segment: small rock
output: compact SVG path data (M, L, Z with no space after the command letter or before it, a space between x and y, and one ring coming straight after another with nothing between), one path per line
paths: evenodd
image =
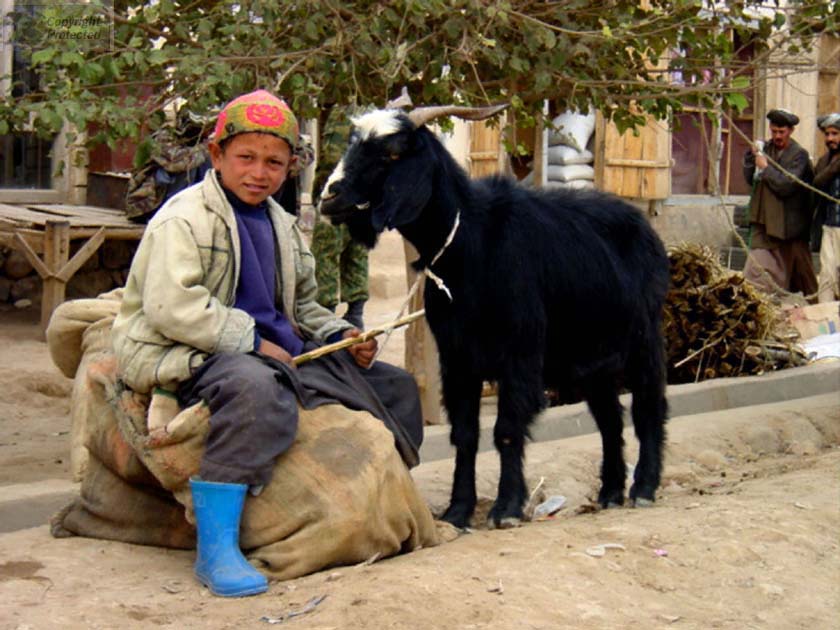
M816 453L817 449L813 442L806 440L801 441L795 441L790 444L789 451L791 454L799 456L812 455Z
M784 593L784 588L778 585L769 583L763 583L759 585L761 590L767 595L774 597L781 597Z
M34 269L23 254L17 250L11 250L3 266L4 274L9 278L16 280L22 279L32 273Z
M701 465L710 470L715 471L721 470L727 463L725 457L718 451L707 449L696 455L695 460Z
M36 296L40 297L42 289L42 280L37 276L29 276L15 281L12 285L10 291L10 297L13 302L22 299L27 298L34 300Z
M327 577L326 581L329 582L337 581L337 580L341 579L342 575L340 572L331 572Z

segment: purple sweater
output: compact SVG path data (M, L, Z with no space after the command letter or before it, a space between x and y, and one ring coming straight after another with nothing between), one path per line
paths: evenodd
M266 202L255 207L245 203L228 190L224 189L225 195L233 207L240 238L241 266L234 307L243 310L254 318L256 325L254 348L258 349L261 337L282 347L293 356L300 354L303 348L303 340L298 336L276 300L276 277L279 261L276 255L274 230L269 217Z

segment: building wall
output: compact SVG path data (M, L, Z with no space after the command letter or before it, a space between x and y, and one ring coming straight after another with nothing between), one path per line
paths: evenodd
M817 129L816 122L819 87L819 75L818 62L820 45L813 50L793 58L772 57L773 62L786 67L774 70L766 77L765 86L764 111L761 116L756 116L754 132L757 138L765 138L768 134L768 123L765 117L767 112L776 108L784 108L800 116L800 123L795 130L794 137L813 157L817 148L815 139Z

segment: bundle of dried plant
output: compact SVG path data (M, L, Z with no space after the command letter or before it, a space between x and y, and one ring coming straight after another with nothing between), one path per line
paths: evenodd
M669 371L668 382L673 383L695 382L711 378L756 374L772 370L804 364L808 361L804 352L796 346L780 310L767 295L746 281L743 274L726 269L720 263L715 252L705 245L683 244L669 249L671 269L671 287L665 304L664 323Z

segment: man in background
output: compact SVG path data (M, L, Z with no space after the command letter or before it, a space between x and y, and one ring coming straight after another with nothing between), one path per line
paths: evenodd
M799 117L785 109L774 109L767 114L771 138L757 144L747 151L742 165L746 181L754 186L750 204L751 250L743 273L748 280L768 292L773 292L778 288L793 292L801 291L807 297L817 292L816 278L811 260L809 244L812 208L810 191L790 176L810 184L813 178L813 171L808 152L792 139L793 128L799 123Z
M814 186L832 198L833 201L821 196L817 198L815 221L822 230L820 248L819 302L828 302L840 299L840 111L820 117L817 122L819 127L824 132L827 151L820 159L815 167Z

